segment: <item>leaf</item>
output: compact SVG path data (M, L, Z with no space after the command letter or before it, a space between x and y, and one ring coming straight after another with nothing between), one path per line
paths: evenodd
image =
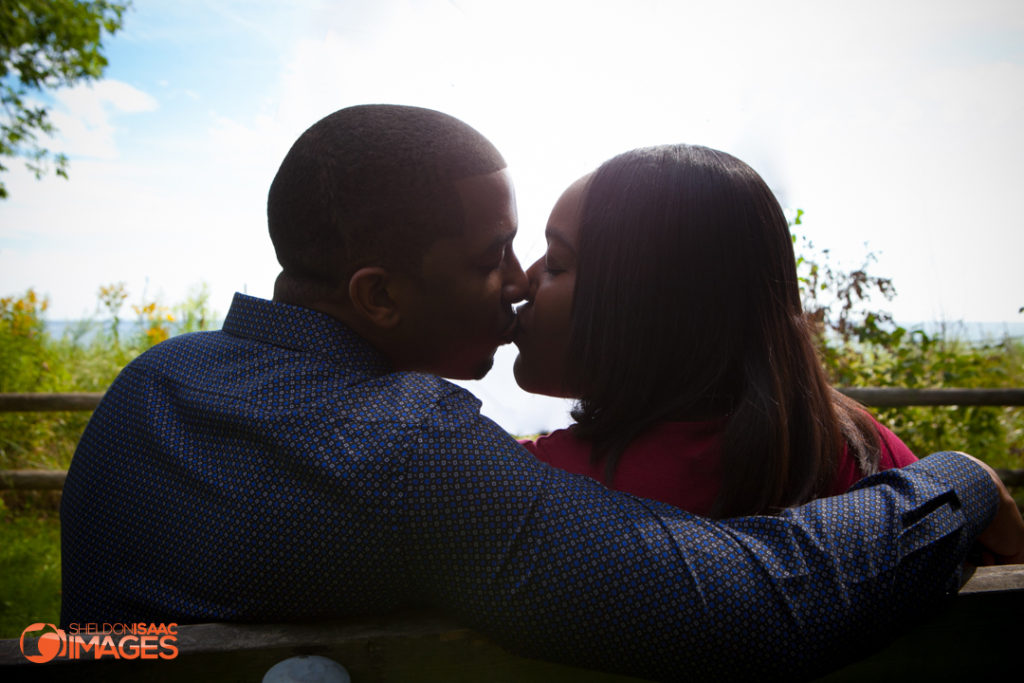
M44 94L48 91L100 78L108 62L102 53L102 40L105 34L112 35L121 28L123 15L129 4L98 0L4 0L0 5L0 76L3 80L0 99L0 157L21 157L39 179L53 166L56 175L67 178L67 158L63 154L53 153L39 142L37 133L52 135L56 130L50 121L46 107L27 107L22 98L31 93ZM6 188L0 180L0 199L9 196ZM8 169L0 166L0 173Z

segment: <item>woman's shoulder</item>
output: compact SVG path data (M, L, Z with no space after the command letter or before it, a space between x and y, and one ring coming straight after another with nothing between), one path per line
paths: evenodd
M880 453L879 470L903 467L919 460L908 446L891 430L869 414L870 418L874 425L879 437Z
M634 439L627 449L627 453L646 452L664 450L670 451L674 454L693 455L691 451L702 452L711 444L717 444L720 439L722 428L722 420L699 422L678 422L668 421L655 424ZM576 436L572 428L558 429L540 437L518 440L521 444L537 457L543 460L555 458L560 454L568 453L574 456L582 454L589 458L592 443Z
M570 428L565 428L532 438L519 439L519 443L541 460L548 461L552 458L567 452L574 453L578 451L584 451L589 453L589 445L575 436Z
M704 422L663 422L653 426L633 440L616 465L610 487L646 498L662 501L699 514L707 514L720 486L720 463L721 421ZM538 459L556 467L606 482L603 463L593 461L591 442L576 437L571 429L564 429L536 439L521 441Z
M918 460L911 450L894 432L878 421L875 417L865 410L865 414L869 419L878 437L879 449L878 471L904 467ZM844 443L832 487L827 495L837 495L845 492L851 486L865 476L856 456L852 453L849 443Z
M567 428L554 431L546 435L533 439L521 439L520 443L539 460L548 464L574 473L586 475L596 479L601 479L601 467L592 461L591 454L591 444L576 437L571 428Z

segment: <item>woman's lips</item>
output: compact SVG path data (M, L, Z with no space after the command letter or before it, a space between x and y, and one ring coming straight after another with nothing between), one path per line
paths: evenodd
M512 342L516 337L519 325L518 316L513 310L509 324L504 329L500 336L501 336L502 344L506 344Z
M512 328L512 335L510 341L517 343L519 338L525 333L524 320L529 316L524 314L529 314L530 308L528 303L523 303L515 309L515 323Z

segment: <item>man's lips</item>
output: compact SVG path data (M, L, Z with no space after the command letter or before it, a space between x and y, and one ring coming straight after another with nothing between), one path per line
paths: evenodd
M510 342L519 343L519 339L526 333L526 327L523 323L532 316L528 315L532 310L530 302L525 302L515 307L514 312L514 316L515 324L512 326Z
M500 334L502 344L506 344L512 342L516 335L518 328L518 317L514 311L511 314L509 323Z

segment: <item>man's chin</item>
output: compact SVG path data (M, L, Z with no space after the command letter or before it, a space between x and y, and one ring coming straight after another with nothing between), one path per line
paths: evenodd
M494 363L494 357L493 355L482 362L472 371L471 376L464 378L466 379L479 380L485 377L493 367Z
M421 370L452 380L478 380L484 378L494 366L494 352L489 356L477 360L456 364L450 364L446 366L436 366L432 368L421 368Z

